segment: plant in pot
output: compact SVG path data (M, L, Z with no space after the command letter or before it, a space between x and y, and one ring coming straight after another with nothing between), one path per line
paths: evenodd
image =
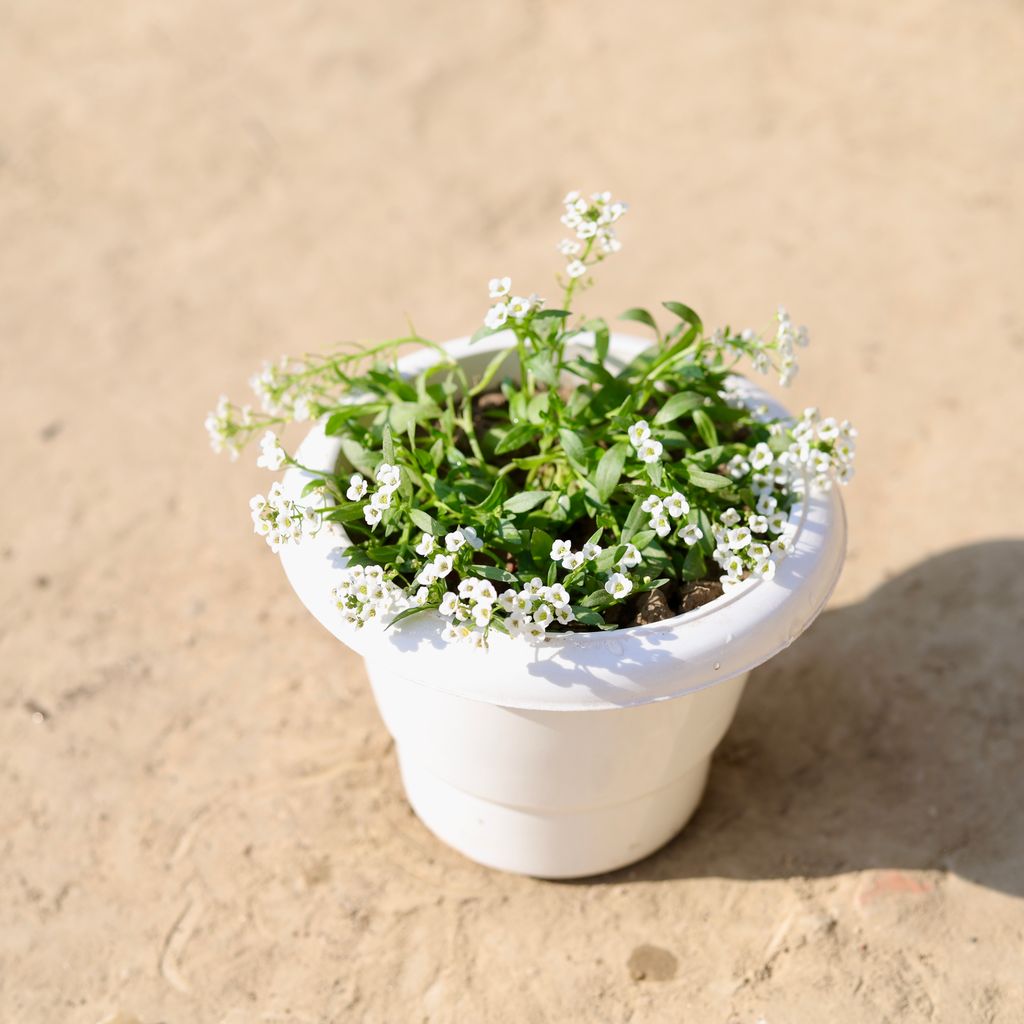
M266 538L303 603L336 637L363 656L382 717L394 737L402 777L413 809L439 837L482 864L543 877L574 877L610 870L644 857L679 832L699 803L713 750L729 726L749 671L787 645L816 618L838 578L846 546L843 508L832 483L851 477L855 430L810 408L796 419L736 368L742 362L787 384L808 335L780 308L770 332L706 330L698 314L680 302L665 301L661 322L640 307L621 315L650 333L646 339L611 332L605 319L574 317L573 305L597 264L620 248L614 227L627 208L604 192L589 196L568 194L562 221L572 235L558 246L566 262L558 305L514 293L508 278L490 280L491 306L475 335L441 346L410 334L382 344L270 364L251 380L259 408L222 401L206 421L214 448L233 454L261 433L259 464L285 476L250 502L255 531ZM292 420L312 424L294 455L284 449L279 430Z

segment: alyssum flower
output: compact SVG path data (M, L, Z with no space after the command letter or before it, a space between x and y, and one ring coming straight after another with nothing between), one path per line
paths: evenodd
M743 360L758 373L775 372L783 385L797 373L797 351L808 343L808 334L780 306L768 330L706 330L696 312L679 302L663 303L672 319L666 328L647 309L631 308L623 316L654 330L653 345L625 367L609 356L609 326L601 318L573 319L572 306L599 263L622 248L615 230L627 207L607 194L573 192L563 199L561 301L551 309L536 293L516 294L509 276L489 279L490 304L475 338L506 331L510 342L472 379L441 350L438 363L411 377L400 374L391 357L400 345L426 341L413 334L367 348L268 363L251 380L256 407L220 400L205 422L214 449L236 455L248 442L259 438L258 465L288 475L250 503L253 527L275 551L326 529L339 532L348 562L332 594L339 614L352 628L382 628L412 615L435 615L443 640L487 647L497 633L538 644L557 631L623 628L641 621L655 590L659 607L675 614L694 583L709 580L727 591L751 580L770 581L795 541L789 513L804 495L851 479L856 443L854 427L811 408L794 420L774 415L765 402L751 403L736 369ZM335 473L309 473L285 448L280 435L287 423L315 418L342 444Z

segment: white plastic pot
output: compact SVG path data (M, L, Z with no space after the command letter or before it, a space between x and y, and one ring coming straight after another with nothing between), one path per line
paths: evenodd
M307 609L337 638L363 656L382 718L394 739L408 799L419 817L438 837L477 862L504 870L552 879L603 873L641 859L671 839L691 817L704 791L712 753L731 723L749 671L788 645L819 615L839 576L845 552L845 520L840 498L835 491L810 492L790 516L796 531L791 551L771 580L752 580L692 612L648 625L605 632L551 634L539 647L494 632L489 651L441 641L441 616L424 612L388 629L347 627L329 595L344 565L345 536L336 528L282 549L280 556L289 580ZM473 378L511 338L497 334L474 345L463 339L445 347ZM341 446L317 425L302 444L297 460L314 470L333 471ZM609 358L625 365L647 342L615 334ZM427 349L400 360L401 369L414 374L440 357ZM296 499L310 475L293 468L284 477L285 492ZM745 381L741 386L780 416L785 412L767 395ZM518 364L510 357L504 375L514 377Z

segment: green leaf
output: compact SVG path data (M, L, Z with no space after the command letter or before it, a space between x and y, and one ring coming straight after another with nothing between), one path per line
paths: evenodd
M326 481L320 478L316 478L309 481L303 488L301 492L301 497L306 497L311 493L327 486Z
M514 584L517 582L517 578L511 573L504 569L497 566L485 564L475 564L470 568L473 574L497 581Z
M700 545L693 545L688 551L683 566L683 576L685 580L694 581L703 578L706 572L706 566L703 552Z
M395 402L388 408L388 422L393 431L400 434L405 432L420 421L433 421L441 415L441 409L435 402L429 401L405 402Z
M373 464L370 453L359 443L348 437L343 437L341 441L342 454L351 466L365 475L373 476Z
M537 425L541 423L549 407L551 399L551 391L537 393L528 403L527 408L527 417L530 423Z
M512 513L520 513L529 511L544 503L550 496L551 492L546 490L528 491L517 493L505 501L502 507L506 511Z
M414 508L409 510L409 517L416 526L422 531L436 537L441 536L445 530L438 524L436 520L423 510Z
M582 440L578 434L567 428L562 428L559 433L562 448L573 467L579 472L586 473L587 469L587 462L586 449Z
M534 314L533 319L535 320L539 320L551 318L559 318L563 319L570 316L570 311L555 309L546 309Z
M689 482L695 486L712 492L722 490L731 486L733 482L728 478L716 473L709 473L687 465L686 470Z
M385 406L379 402L347 405L333 412L328 418L325 424L324 430L327 435L332 436L339 434L350 420L379 410Z
M544 530L540 528L535 528L532 533L530 543L530 552L533 559L537 564L544 565L550 560L550 553L553 542L553 538Z
M717 447L718 443L717 432L711 418L701 409L695 409L692 414L693 421L701 437L709 448Z
M499 332L487 326L483 326L476 331L470 338L470 343L476 342Z
M395 465L395 452L391 428L385 423L382 433L382 446L383 462L390 464Z
M701 319L696 312L689 307L682 303L671 301L664 301L662 305L681 319L697 329L698 333L703 333L703 325Z
M489 362L479 380L469 393L469 397L474 397L486 391L504 363L509 357L515 354L515 348L510 348L498 352Z
M621 442L606 450L598 463L594 476L594 484L602 501L607 501L617 485L621 476L629 448L625 443Z
M606 623L600 613L592 609L584 607L578 604L571 606L575 619L579 622L586 625L596 626L602 629L609 629L614 627Z
M438 606L434 604L409 608L397 614L388 624L385 628L385 631L401 621L414 615L422 613L429 610L435 610Z
M671 396L655 416L653 421L654 425L663 425L669 423L694 410L701 407L704 403L704 396L694 392L684 392Z
M643 308L633 307L620 314L619 319L622 320L638 322L650 327L654 330L656 335L660 338L660 331L656 321L650 312Z
M507 477L499 477L495 482L490 492L484 500L478 507L479 511L484 512L493 512L500 506L506 495L507 491Z
M613 596L602 589L594 592L586 596L580 603L583 608L594 609L606 607L614 603L616 599Z
M624 523L621 538L623 542L631 542L633 537L641 527L648 515L642 508L644 497L637 497ZM649 488L644 488L644 495L645 497Z
M502 454L520 449L537 436L537 431L535 425L528 423L524 423L513 427L508 431L504 435L495 447L495 454Z

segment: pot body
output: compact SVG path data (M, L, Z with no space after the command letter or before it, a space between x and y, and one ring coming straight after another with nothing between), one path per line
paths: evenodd
M693 815L705 788L712 753L732 720L747 678L746 673L690 694L669 700L607 710L555 711L503 707L437 691L395 674L389 667L367 659L367 668L378 707L395 743L405 789L414 811L435 835L476 862L502 870L548 878L569 878L611 871L645 857L671 839Z
M669 840L693 814L703 792L712 753L732 720L749 671L788 645L817 617L837 581L845 552L845 520L838 494L809 491L789 519L795 530L793 547L771 581L751 580L695 611L648 625L607 632L549 634L537 648L498 633L487 650L442 642L440 615L417 615L388 630L344 625L329 594L346 564L344 531L332 528L280 552L284 570L304 605L337 638L364 656L378 706L394 741L409 801L425 824L444 841L480 863L509 871L557 879L605 872L643 858ZM472 378L503 348L512 353L512 341L497 334L475 345L463 339L446 348ZM333 472L341 445L318 424L297 452L298 461L318 472ZM613 334L609 358L622 366L648 345L645 341ZM311 474L293 467L284 477L285 494L298 500ZM400 368L414 374L442 357L428 349L400 360ZM750 382L740 382L755 403L766 403L777 416L786 410ZM507 374L515 376L514 360L508 359Z

